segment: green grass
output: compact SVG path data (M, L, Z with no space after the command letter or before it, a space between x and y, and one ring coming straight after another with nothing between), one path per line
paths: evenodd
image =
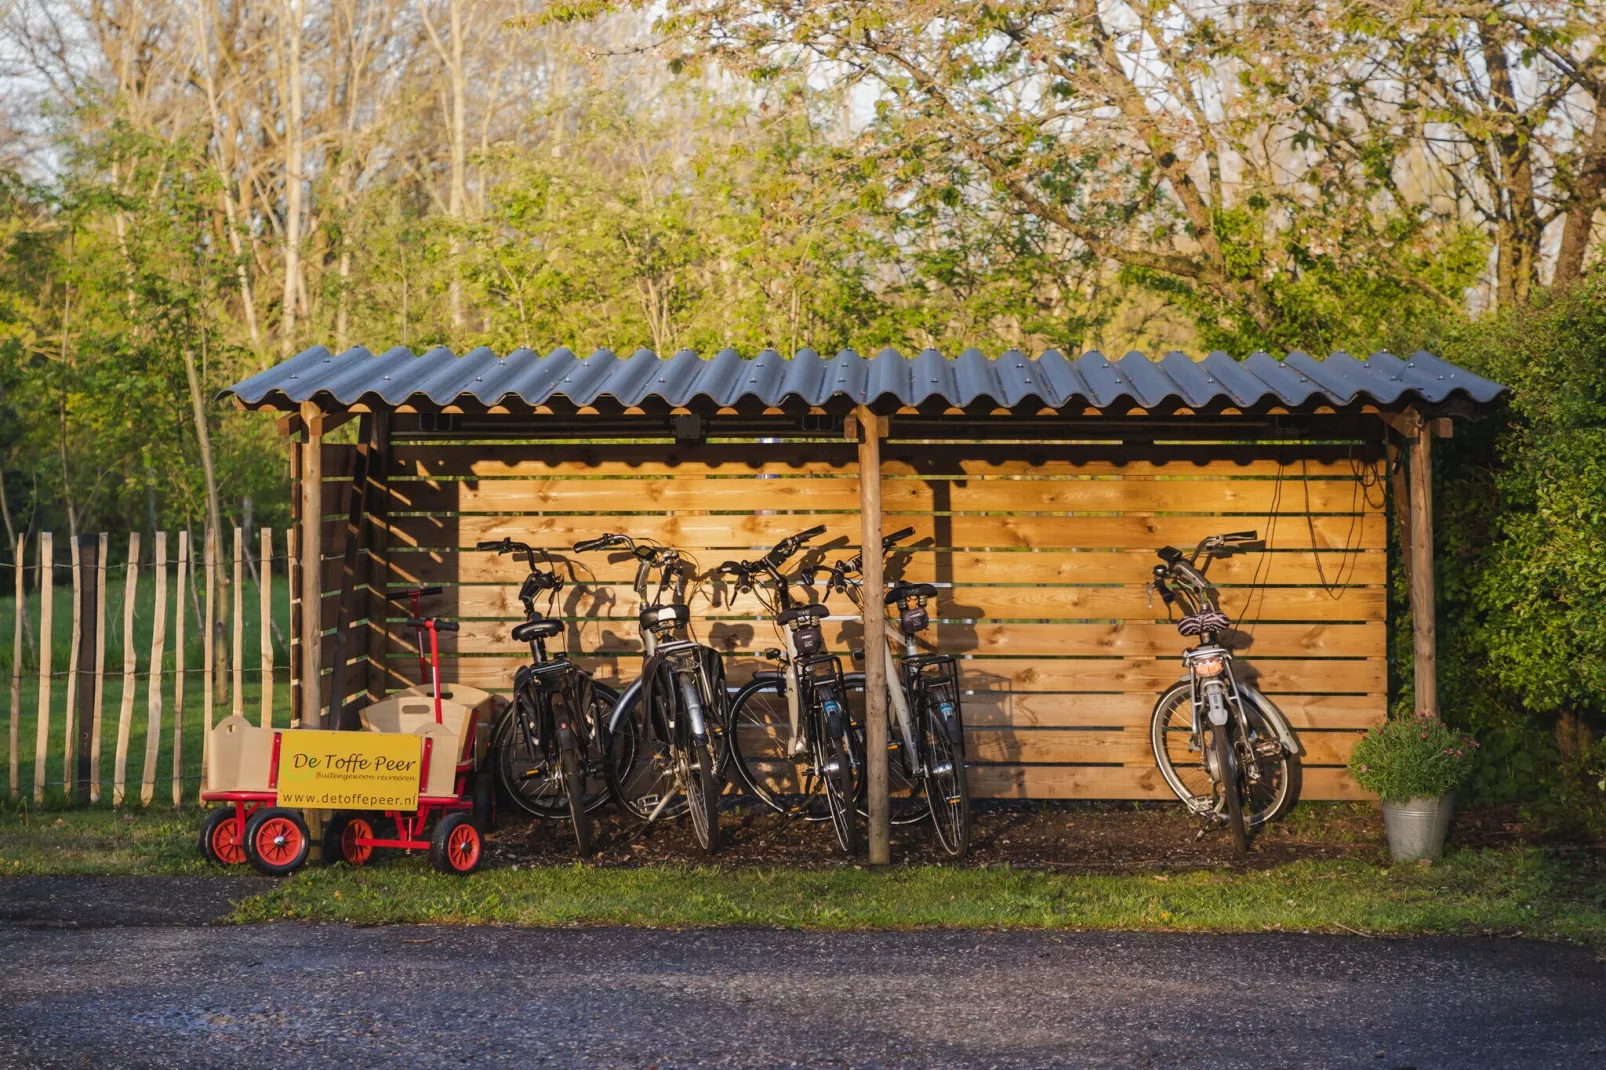
M71 650L72 591L70 582L57 582L53 592L51 703L46 773L46 803L63 805L63 772L68 674ZM107 582L105 685L103 689L101 775L105 799L110 800L123 681L123 567L114 563ZM137 804L148 732L151 636L155 615L152 569L143 567L136 588L134 634L137 664L127 771L130 796ZM187 789L198 791L200 784L204 687L202 632L197 626L189 590L185 594L184 775ZM38 716L40 597L33 589L26 598L26 612L36 643L31 656L25 645L21 697L17 713L20 799L33 799ZM170 806L173 738L176 566L170 566L155 802ZM9 792L12 654L16 600L0 596L0 769L0 806ZM247 576L244 585L244 709L253 722L260 716L261 684L257 589ZM290 720L288 659L284 648L275 649L274 723L286 727ZM274 580L272 595L281 630L288 627L288 583L281 575ZM226 698L214 706L214 719L229 715L232 701Z
M599 868L581 865L489 869L465 879L436 874L422 858L389 857L369 868L311 865L267 893L241 902L234 917L240 923L292 919L358 924L421 923L529 925L758 926L830 930L953 927L1144 930L1199 932L1301 931L1379 935L1470 934L1516 935L1606 949L1606 868L1600 860L1513 848L1457 851L1433 866L1389 866L1363 861L1312 860L1263 869L1101 875L1077 875L1002 867L899 866L884 870L850 867L649 866L638 868ZM0 814L0 874L213 872L196 855L194 840L201 816L196 811L122 814L95 810Z

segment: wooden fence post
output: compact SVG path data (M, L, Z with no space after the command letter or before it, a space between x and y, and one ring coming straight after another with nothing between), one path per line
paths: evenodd
M125 579L123 609L123 669L117 740L114 761L113 786L113 806L122 806L126 798L126 774L135 696L137 663L134 635L134 622L141 535L131 531Z
M161 680L166 638L167 595L166 584L167 580L166 531L157 531L155 537L153 628L147 692L147 728L145 740L145 756L141 786L141 805L148 806L153 802L162 713Z
M102 797L101 764L105 675L105 656L107 640L105 625L109 542L108 533L101 533L97 538L97 555L95 609L95 633L92 726L89 752L89 799L92 804L100 802Z
M273 553L272 528L260 528L259 596L261 675L261 713L260 724L262 728L272 728L274 692L274 656L272 626L272 559Z
M178 565L175 591L174 686L172 769L171 797L175 808L182 807L183 781L183 706L185 683L185 608L184 604L186 577L191 565L189 531L187 526L179 532L178 549Z
M339 599L336 609L336 621L332 647L328 727L339 730L360 728L355 708L348 714L346 700L348 681L347 671L361 538L364 529L368 494L369 464L372 452L373 418L366 414L359 418L359 438L352 476L346 485L347 510L346 541L343 551Z
M81 554L79 536L69 536L69 545L72 579L71 631L64 711L63 760L62 764L63 778L62 785L64 799L70 804L75 801L75 775L78 726L78 678L80 663L80 646L83 628L83 578L81 574Z
M205 790L210 734L214 724L215 648L217 590L216 532L209 528L205 531L203 552L206 593L205 598L203 648L204 665L203 672L203 735L201 792Z
M302 654L304 628L301 537L302 515L302 496L301 492L303 444L292 441L290 445L290 459L292 490L292 523L287 532L287 570L290 607L289 664L290 714L292 727L300 726L304 699L304 661Z
M369 463L369 481L370 485L367 526L370 550L366 572L368 632L367 701L375 703L384 697L388 682L386 664L389 642L388 621L390 607L386 598L390 574L388 538L388 481L391 462L390 447L390 413L382 411L374 413L374 451Z
M20 795L20 757L19 753L21 690L23 666L23 622L26 609L24 573L25 536L19 535L16 539L13 558L15 603L14 608L13 666L11 678L8 763L9 769L9 798L14 802Z
M859 427L859 471L863 593L862 611L863 617L866 681L866 749L868 808L868 862L880 866L890 863L890 813L888 765L887 683L884 650L886 640L883 571L882 539L883 535L880 441L883 436L882 421L865 405L856 410Z
M99 536L89 537L79 536L78 579L75 584L78 594L78 604L75 615L80 622L75 660L78 678L76 712L71 755L64 777L73 787L69 794L75 800L90 797L96 690L95 653L99 648L98 611ZM85 538L94 538L91 542L84 543Z
M233 586L231 648L231 685L232 689L231 716L243 717L244 709L243 680L243 621L244 617L243 594L243 558L244 537L242 528L236 524L233 533Z
M53 536L51 532L42 532L40 536L40 563L41 621L39 643L39 678L36 735L34 789L33 796L36 804L44 803L46 784L46 771L51 705L51 681L53 602Z

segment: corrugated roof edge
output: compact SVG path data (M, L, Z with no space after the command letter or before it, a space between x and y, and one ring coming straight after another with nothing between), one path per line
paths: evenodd
M317 345L219 393L252 408L289 409L311 399L343 407L358 403L452 405L470 401L489 407L516 401L539 406L560 397L579 407L608 399L627 408L655 400L677 408L699 401L730 407L749 399L773 407L790 398L817 407L841 397L857 404L919 406L933 399L955 407L1136 407L1152 410L1173 404L1190 408L1373 404L1389 408L1419 402L1437 406L1459 398L1477 406L1494 402L1506 388L1424 351L1404 359L1382 351L1362 360L1340 351L1324 360L1297 351L1280 361L1260 351L1240 362L1218 350L1197 361L1175 350L1154 361L1135 350L1115 360L1093 351L1071 360L1053 349L1033 358L1011 349L992 359L971 348L950 359L931 349L908 359L890 348L868 358L846 349L827 359L807 348L788 359L768 348L747 359L727 348L706 359L687 349L663 359L645 348L625 357L600 349L584 360L565 347L543 356L523 347L501 356L482 346L460 356L441 346L418 355L401 346L377 355L359 346L337 355Z

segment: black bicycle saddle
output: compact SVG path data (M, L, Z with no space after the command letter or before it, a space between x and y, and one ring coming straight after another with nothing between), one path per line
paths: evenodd
M914 597L935 598L939 590L931 583L915 583L899 582L888 590L884 600L886 604L891 605L905 598Z
M547 619L537 619L521 623L514 627L511 637L517 642L529 642L553 637L562 633L565 627L562 621Z
M786 609L777 615L777 624L786 625L798 620L806 619L818 619L826 616L830 613L825 605L816 603L796 606Z

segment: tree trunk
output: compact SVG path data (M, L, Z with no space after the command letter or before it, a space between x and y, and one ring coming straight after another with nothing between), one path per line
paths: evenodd
M295 342L301 273L300 257L301 219L303 208L303 150L301 64L301 0L283 0L288 67L288 112L286 118L286 170L285 179L286 199L284 275L281 329L281 352L287 356L292 352Z

